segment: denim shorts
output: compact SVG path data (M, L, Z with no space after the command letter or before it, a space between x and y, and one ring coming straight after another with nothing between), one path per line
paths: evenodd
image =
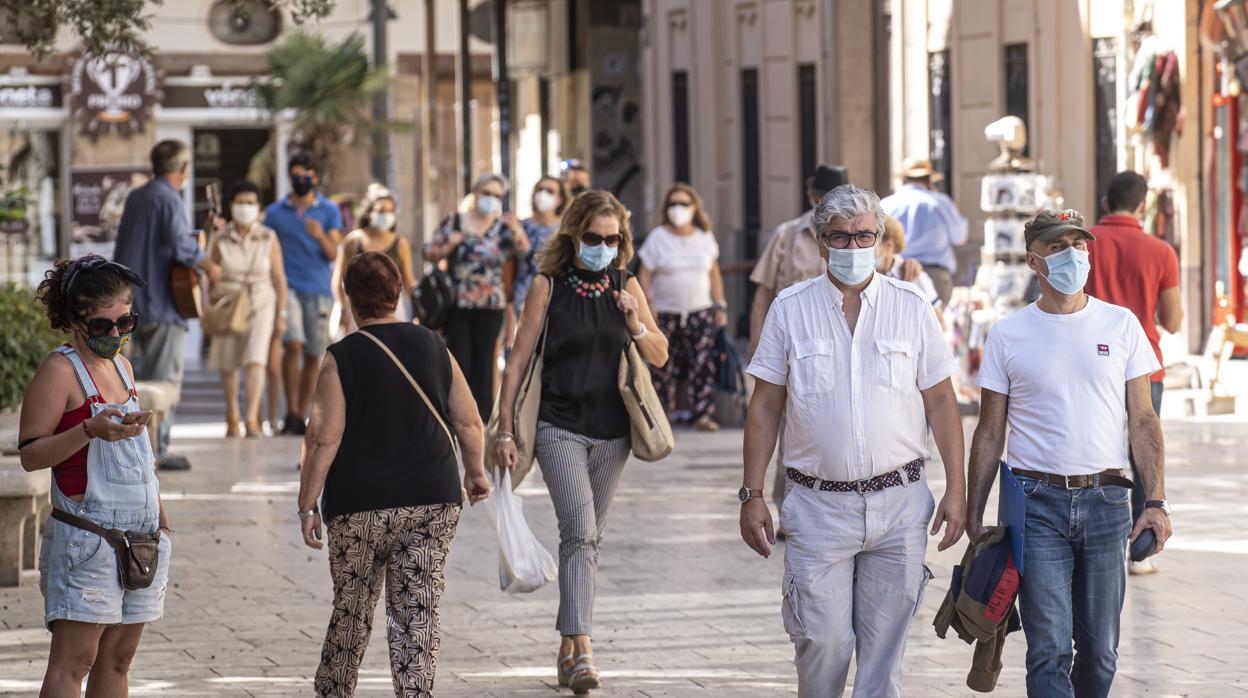
M298 343L303 345L303 352L305 356L316 358L323 356L329 344L329 319L333 304L333 297L298 292L291 288L288 292L288 304L289 314L286 331L282 344Z
M43 536L39 559L40 588L45 598L45 625L50 631L55 620L66 620L102 624L131 624L152 622L162 617L168 580L171 542L167 534L162 533L159 545L159 559L155 578L149 588L127 591L121 586L115 550L98 535L50 518ZM116 519L111 527L126 529L143 527Z

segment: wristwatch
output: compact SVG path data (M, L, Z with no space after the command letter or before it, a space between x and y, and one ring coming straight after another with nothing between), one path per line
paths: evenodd
M754 498L763 498L763 489L752 489L743 486L738 492L738 497L741 503L745 503Z
M1145 502L1145 508L1159 508L1169 517L1171 513L1170 509L1166 500L1149 500Z

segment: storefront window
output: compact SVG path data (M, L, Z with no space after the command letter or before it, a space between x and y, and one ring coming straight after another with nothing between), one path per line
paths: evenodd
M0 282L35 284L55 258L64 255L65 242L61 225L62 196L60 170L61 153L59 132L55 130L13 128L0 131Z

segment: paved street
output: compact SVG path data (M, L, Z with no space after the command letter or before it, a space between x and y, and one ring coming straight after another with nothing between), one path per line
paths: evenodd
M728 430L715 435L680 432L677 454L663 463L631 463L612 513L601 561L595 640L607 696L764 696L796 694L790 644L779 619L780 555L762 561L740 542L737 531L740 432ZM326 556L301 546L295 516L297 440L223 440L219 423L179 426L176 445L196 463L193 472L162 477L165 500L177 529L166 617L148 630L133 669L134 695L308 695L331 602ZM1170 492L1177 534L1162 559L1162 574L1130 580L1116 696L1248 696L1248 586L1248 541L1241 528L1248 510L1248 478L1242 453L1248 429L1243 422L1166 422ZM452 548L442 609L443 637L438 696L554 696L556 587L513 598L497 590L496 542L487 513L480 506L466 513ZM906 696L965 696L971 649L955 639L936 639L930 625L962 546L938 555L932 546L928 558L936 574L910 635L905 684ZM36 585L0 591L0 693L34 695L43 671L49 635L40 627L42 602ZM383 618L380 614L360 682L360 695L386 695L390 692ZM550 550L557 544L553 511L539 477L521 489L530 522ZM1022 634L1009 637L998 696L1024 696ZM930 467L938 497L941 486L940 467Z

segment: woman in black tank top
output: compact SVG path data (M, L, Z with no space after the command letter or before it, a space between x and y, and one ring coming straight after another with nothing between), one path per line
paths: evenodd
M562 637L556 665L558 683L580 693L602 685L592 662L591 631L595 570L606 516L629 451L630 422L617 387L621 356L629 341L635 341L644 360L659 367L667 361L667 341L656 325L639 284L624 269L633 253L628 211L609 192L588 191L575 198L564 214L561 229L550 238L537 257L540 271L527 298L514 347L503 380L498 411L499 437L494 456L496 465L514 468L519 458L513 436L516 397L545 320L547 325L539 422L535 446L536 455L558 516L560 533L560 605L557 626Z
M367 625L359 625L360 606L377 603L369 594L385 576L387 607L391 619L390 650L396 694L428 694L432 691L439 633L436 610L444 584L442 571L463 503L455 442L465 465L464 483L471 504L486 499L491 488L483 466L484 431L470 388L440 337L425 328L398 320L394 314L403 285L398 267L382 253L366 252L349 262L343 280L359 330L330 347L320 373L305 441L301 484L298 502L303 538L308 547L321 548L321 517L328 523L330 569L335 591L334 605L315 684L317 695L336 695L352 692L368 638Z

